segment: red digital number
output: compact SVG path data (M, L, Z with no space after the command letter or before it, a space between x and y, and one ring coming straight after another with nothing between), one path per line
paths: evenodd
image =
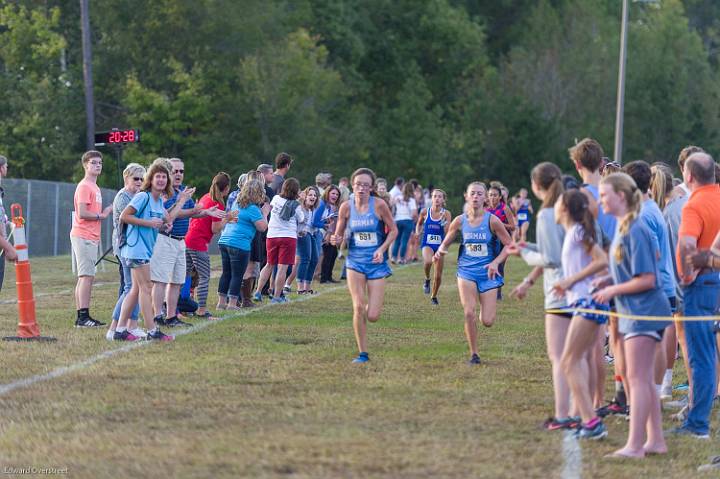
M115 136L116 134L116 132L112 131L114 132L110 132L109 137L109 143L116 143L117 141Z
M121 141L123 142L127 142L128 135L128 131L126 130L121 132Z
M128 141L130 142L134 142L135 140L135 131L133 130L129 130L128 133Z

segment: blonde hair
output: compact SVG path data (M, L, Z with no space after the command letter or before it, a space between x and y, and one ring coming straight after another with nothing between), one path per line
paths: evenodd
M478 181L474 181L469 184L466 188L466 193L474 186L478 186L482 188L484 193L487 192L487 188L485 184L482 182ZM471 222L474 218L474 213L472 208L467 208L466 215L466 216Z
M617 233L622 237L628 233L632 225L638 217L642 206L643 196L632 177L623 172L615 173L603 178L599 183L610 185L615 193L623 195L626 201L628 209L628 213L622 218L618 225ZM624 254L620 241L614 253L615 258L618 262L622 261Z
M134 175L139 174L140 176L144 176L146 172L146 168L137 163L129 163L125 168L123 172L123 178L125 179Z
M258 205L264 201L265 195L264 184L257 180L250 179L244 183L238 196L236 201L241 209L247 208L250 204Z
M651 166L651 171L650 192L653 199L662 211L665 207L669 196L673 189L673 176L670 167L662 163L656 163Z

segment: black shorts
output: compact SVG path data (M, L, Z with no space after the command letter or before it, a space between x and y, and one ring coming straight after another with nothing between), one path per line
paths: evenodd
M555 312L549 313L546 309L545 314L550 314L568 319L572 319L573 315L573 312L571 311L559 313Z
M249 260L253 262L262 262L265 255L265 244L264 235L257 231L251 244L250 256Z

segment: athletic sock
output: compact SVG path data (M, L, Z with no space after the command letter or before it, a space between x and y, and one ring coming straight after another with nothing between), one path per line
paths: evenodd
M670 387L672 384L673 373L673 369L666 369L663 379L663 386L666 387Z
M78 319L85 318L89 317L89 308L82 308L77 310L77 315Z
M116 332L121 333L127 330L127 328L125 327L118 327L117 329L116 327Z

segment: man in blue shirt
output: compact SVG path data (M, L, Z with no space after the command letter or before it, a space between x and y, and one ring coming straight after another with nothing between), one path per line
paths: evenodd
M184 238L188 230L191 216L197 218L207 216L219 218L223 217L224 212L216 207L201 210L190 197L182 206L170 230L161 230L154 248L150 266L153 285L153 305L156 323L172 327L190 325L177 318L177 304L181 287L185 283L186 271L185 243ZM179 192L187 188L183 185L184 173L184 162L178 158L172 158L170 162L172 167L171 174L175 193L173 197L165 199L164 208L169 211L176 206ZM163 301L166 305L166 316L162 317Z

